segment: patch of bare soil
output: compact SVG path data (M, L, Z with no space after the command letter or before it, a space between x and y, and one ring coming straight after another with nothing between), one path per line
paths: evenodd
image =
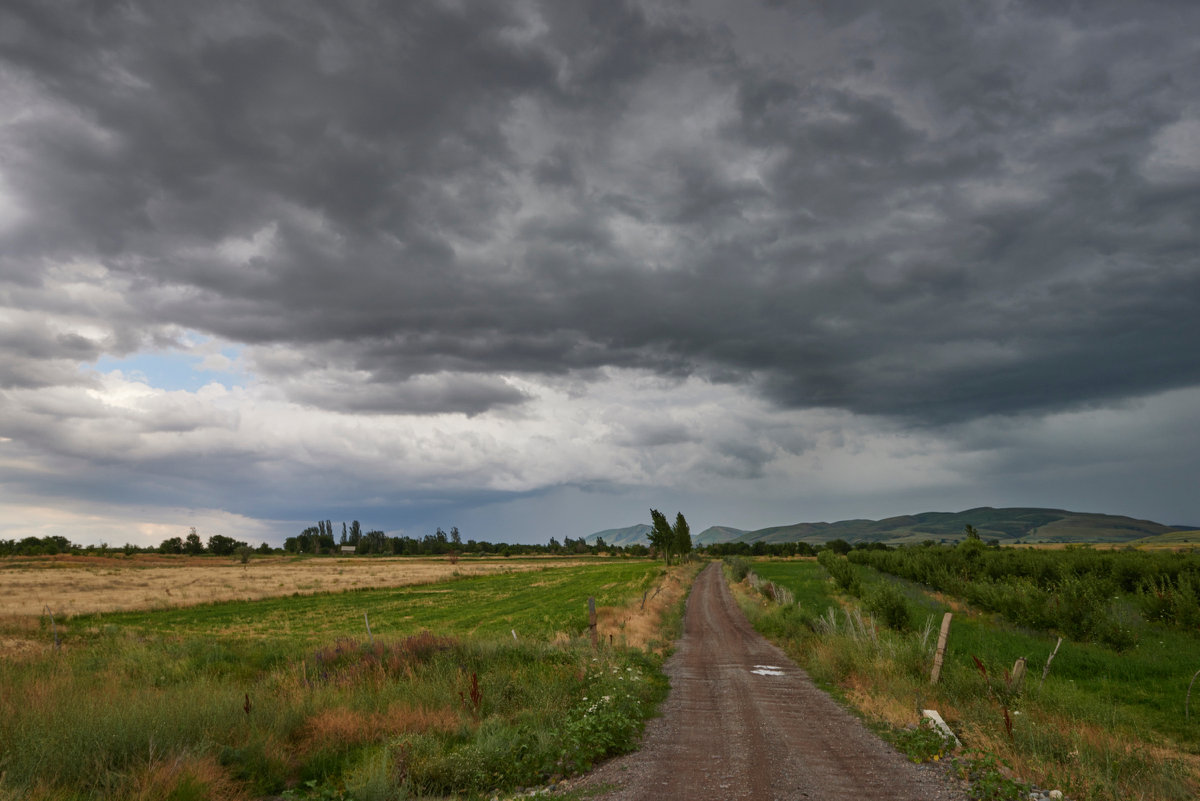
M640 751L611 761L569 786L573 789L601 789L603 794L588 797L609 801L770 799L782 801L824 799L843 801L963 801L966 792L938 767L913 765L817 688L799 667L752 629L725 586L719 564L712 564L697 578L688 601L684 634L666 667L672 688L659 717L648 724Z

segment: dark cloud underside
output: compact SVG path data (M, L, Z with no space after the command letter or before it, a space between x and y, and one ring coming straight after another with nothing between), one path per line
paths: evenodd
M558 374L612 365L751 384L784 406L832 406L929 422L1073 406L1200 383L1199 64L1187 31L1200 29L1195 3L1043 3L628 4L605 2L561 4L433 3L8 3L0 14L0 71L8 117L0 141L4 186L20 216L5 229L0 275L38 304L39 271L48 263L99 262L122 288L109 350L136 350L166 324L291 351L292 358L254 365L298 401L348 411L482 411L523 401L524 395L492 374ZM0 373L11 387L48 382L46 359L90 360L101 346L46 333ZM330 391L318 378L350 371L359 392Z

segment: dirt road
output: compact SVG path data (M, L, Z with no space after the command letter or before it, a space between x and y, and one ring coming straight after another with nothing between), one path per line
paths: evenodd
M895 752L817 688L800 668L753 630L725 587L719 563L700 573L688 601L684 634L666 668L673 687L660 716L647 726L641 751L602 765L575 786L616 787L597 798L613 801L744 799L779 801L799 799L918 801L965 799L965 794L934 767L914 765Z

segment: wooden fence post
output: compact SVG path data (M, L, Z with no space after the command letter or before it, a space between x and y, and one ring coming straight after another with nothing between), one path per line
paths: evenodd
M952 617L952 613L948 612L944 616L942 622L938 640L934 663L931 675L931 683L936 684L939 679L942 666Z
M1049 671L1050 666L1062 643L1062 637L1059 637L1054 649L1048 658L1044 666L1039 687L1040 688L1044 683Z
M1014 665L1009 678L1008 685L1009 690L1013 692L1019 691L1026 673L1026 658L1022 656L1017 659Z
M589 597L588 601L589 623L591 641L594 648L598 648L598 640L597 615L595 601L595 597Z

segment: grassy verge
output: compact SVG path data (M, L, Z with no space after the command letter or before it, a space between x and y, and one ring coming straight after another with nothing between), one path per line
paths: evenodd
M994 616L975 613L958 600L932 596L916 585L857 567L861 600L838 592L824 568L812 560L754 563L754 573L793 593L797 603L780 604L744 587L738 597L756 627L781 644L812 676L893 736L902 749L925 759L944 753L942 744L917 732L918 709L937 708L964 742L963 770L979 773L975 791L979 798L1013 797L1020 787L1008 778L1015 775L1044 787L1059 788L1076 799L1193 799L1200 787L1200 716L1183 717L1188 678L1200 665L1200 641L1192 634L1156 628L1157 638L1120 653L1099 645L1064 642L1043 684L1041 675L1056 638L1008 625ZM931 686L929 676L940 616L952 606L955 615L940 683ZM1028 674L1018 689L1006 679L1019 657L1026 657ZM875 624L891 616L897 628Z
M265 796L368 801L424 796L485 797L583 770L598 758L633 748L643 723L666 693L659 653L605 643L593 650L586 636L586 597L595 596L599 605L628 610L622 620L663 612L662 603L643 612L638 605L646 590L673 579L651 562L622 562L520 575L465 579L434 585L75 618L65 623L64 649L4 663L5 680L0 687L0 797L56 801L70 799L251 799ZM373 634L367 635L363 611L369 614Z

